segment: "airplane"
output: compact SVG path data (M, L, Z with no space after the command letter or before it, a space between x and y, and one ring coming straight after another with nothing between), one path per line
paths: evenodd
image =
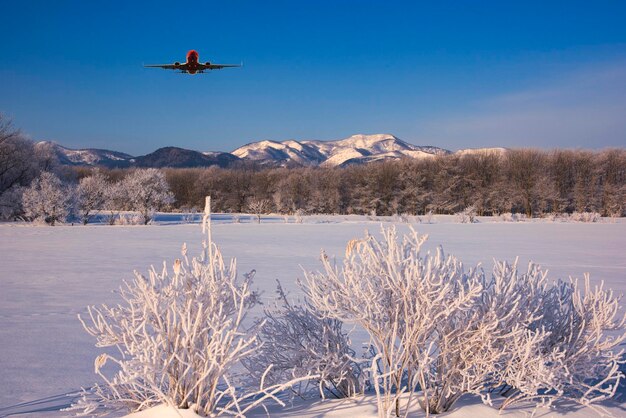
M213 64L207 61L206 63L202 63L198 62L199 56L198 52L194 50L190 50L187 54L185 63L175 62L174 64L152 65L143 65L147 68L161 68L166 69L179 70L180 72L190 74L203 73L207 70L212 70L230 67L240 67L243 65L229 64Z

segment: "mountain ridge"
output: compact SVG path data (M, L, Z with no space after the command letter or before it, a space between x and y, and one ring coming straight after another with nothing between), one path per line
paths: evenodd
M282 142L267 140L249 143L234 150L233 154L243 159L247 159L264 164L273 163L277 161L294 163L302 165L339 166L349 163L363 163L384 158L390 158L394 159L407 157L416 158L427 158L438 155L451 153L450 151L437 147L412 145L390 134L376 134L372 135L356 134L344 139L329 141L303 140L299 141L287 140Z
M239 147L231 152L207 151L199 151L170 146L160 148L143 156L133 156L120 152L96 148L72 149L51 141L40 141L36 146L46 148L58 158L59 164L77 166L102 166L110 168L144 167L165 168L184 168L217 166L227 168L241 163L250 162L263 167L317 166L326 167L333 167L367 163L385 160L434 158L438 155L453 154L449 150L429 145L413 145L390 134L357 134L343 139L329 141L309 140L287 140L283 141L263 140L249 143ZM456 152L462 155L481 153L505 152L505 148L462 149Z

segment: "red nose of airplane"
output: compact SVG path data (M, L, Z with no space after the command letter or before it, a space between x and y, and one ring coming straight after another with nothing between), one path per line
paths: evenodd
M187 54L187 61L194 60L192 61L197 61L198 57L198 52L194 50L190 50Z

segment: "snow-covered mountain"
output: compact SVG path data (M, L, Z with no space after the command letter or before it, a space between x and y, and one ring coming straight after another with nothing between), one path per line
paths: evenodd
M35 145L54 155L61 164L84 166L103 166L111 168L136 167L175 167L179 168L212 166L229 167L245 161L268 167L314 166L333 167L407 158L415 159L432 158L438 155L452 154L448 150L433 146L419 146L410 144L390 134L363 135L359 134L344 139L332 141L302 140L303 141L289 140L280 142L269 140L250 143L238 148L230 153L210 151L202 152L173 147L165 147L143 156L134 157L120 152L98 149L71 149L49 141L41 141ZM501 155L506 152L506 148L478 148L460 150L454 153L459 155L492 154Z
M267 165L317 165L328 158L319 151L318 147L301 142L291 140L282 142L278 142L269 140L256 142L245 145L233 151L232 154L242 159L256 162Z
M103 166L111 168L119 168L130 166L130 161L133 157L131 155L120 152L100 149L73 149L65 147L51 141L40 141L35 146L41 151L48 152L55 156L61 164L65 165L92 166Z
M50 141L43 141L36 144L39 149L53 155L60 164L78 166L101 166L109 168L124 168L128 167L159 168L169 167L176 168L207 167L215 165L222 167L228 167L240 159L230 153L218 152L202 152L173 147L164 147L143 156L135 157L121 152L98 149L71 149Z
M311 140L299 141L291 140L280 142L265 140L244 145L231 153L244 160L250 160L265 165L306 165L339 166L356 163L364 163L386 159L413 158L431 158L437 155L450 153L450 151L441 148L430 146L418 146L407 143L390 134L363 135L359 134L345 139L333 141L315 141Z

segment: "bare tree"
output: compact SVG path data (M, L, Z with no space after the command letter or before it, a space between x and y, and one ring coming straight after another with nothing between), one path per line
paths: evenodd
M19 219L23 215L22 196L25 188L20 186L13 186L0 195L0 219L5 220L10 220Z
M257 218L257 222L261 224L261 216L269 210L271 204L269 200L265 199L251 199L248 203L248 209L253 213L254 213Z
M558 213L562 213L574 210L573 195L573 190L575 181L574 162L575 151L567 150L555 150L550 156L550 170L553 184L557 195L555 201L554 211Z
M532 217L535 206L537 195L537 186L541 172L542 155L539 151L531 149L523 149L519 150L513 150L507 153L505 176L505 181L509 181L510 190L517 198L523 209L528 217Z
M598 180L603 188L600 197L601 203L597 206L601 206L603 214L609 216L624 216L626 213L626 151L622 149L613 149L602 152L595 161L597 162L596 172Z
M575 155L573 170L574 168L575 181L573 193L575 208L576 211L581 212L585 212L595 210L594 199L594 189L595 183L593 165L593 153L582 151L578 151Z
M33 178L37 176L37 169L36 158L33 158L34 152L34 147L32 142L21 135L20 131L14 128L10 120L0 113L0 196L6 191L15 186L27 186Z

